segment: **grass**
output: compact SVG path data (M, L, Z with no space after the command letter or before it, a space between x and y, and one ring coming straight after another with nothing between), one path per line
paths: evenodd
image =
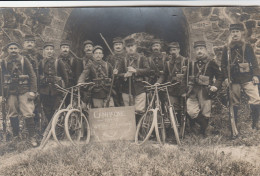
M1 173L3 175L40 175L55 175L59 176L66 175L150 175L158 176L161 175L220 175L250 175L250 176L259 174L260 169L248 162L240 160L232 160L230 154L218 152L212 148L195 147L184 146L179 148L175 146L171 145L160 146L149 143L143 146L137 146L129 142L121 141L106 143L93 143L86 146L77 147L71 146L57 147L39 152L35 152L23 157L20 157L20 162L4 169Z

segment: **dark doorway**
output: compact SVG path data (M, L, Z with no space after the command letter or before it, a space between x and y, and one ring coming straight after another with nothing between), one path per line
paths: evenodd
M119 36L123 38L135 33L145 33L157 38L162 39L166 44L173 41L179 42L181 49L181 54L185 56L189 56L189 44L188 27L186 19L182 11L181 7L115 7L109 8L75 8L68 19L64 30L66 39L71 40L73 45L72 49L78 56L82 57L84 53L82 43L88 39L93 41L95 45L102 45L105 49L105 55L110 53L99 34L102 33L111 47L112 45L112 39Z

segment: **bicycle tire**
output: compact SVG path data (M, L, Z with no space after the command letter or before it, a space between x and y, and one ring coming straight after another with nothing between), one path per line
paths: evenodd
M154 111L154 116L155 116L157 117L153 117L156 119L155 130L157 140L162 146L165 142L166 136L166 132L164 124L163 116L160 113L159 109L157 107Z
M52 121L52 125L51 129L52 135L54 139L57 143L61 145L61 144L57 136L58 136L56 133L56 129L55 131L59 118L62 116L59 116L63 113L67 113L68 111L68 109L62 109L58 111L54 116Z
M50 138L52 133L51 132L51 128L52 124L51 126L52 123L53 117L47 126L43 134L43 137L40 144L40 148L43 149L47 143Z
M153 109L151 109L147 111L146 112L139 121L137 127L135 135L135 142L137 145L141 145L145 143L149 138L150 137L155 126L154 112ZM139 140L138 136L142 137L141 141ZM146 134L139 134L139 132L143 132ZM151 115L149 114L152 113ZM146 127L148 128L143 128ZM148 127L147 125L148 123Z
M171 126L172 126L175 136L176 141L178 145L181 145L179 134L177 124L175 118L176 120L175 113L173 113L173 111L172 107L169 107L169 117L171 122Z
M90 128L89 123L85 114L78 109L70 109L66 115L65 120L65 131L66 135L69 140L73 145L78 145L76 144L81 141L79 140L84 137L84 133L87 133L87 136L86 134L84 140L84 144L88 144L90 140ZM74 140L74 138L71 133L72 130L71 130L74 125L75 127L75 121L78 129L79 133L77 137L76 135L76 140ZM80 116L76 116L76 118L72 119L70 118L72 114L73 113L79 113L81 114L80 120L78 117ZM83 120L83 123L82 122L81 120ZM85 125L82 124L84 124L85 122Z

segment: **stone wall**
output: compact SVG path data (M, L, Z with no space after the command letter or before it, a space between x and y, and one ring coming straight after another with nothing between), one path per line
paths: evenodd
M189 27L189 35L191 56L194 56L193 49L193 45L194 41L202 39L206 40L212 57L215 57L219 61L221 54L222 47L226 44L228 38L229 32L228 28L231 23L242 22L247 30L245 34L247 42L251 43L255 50L258 58L260 61L260 40L259 42L260 34L260 7L186 7L182 8L187 20ZM44 41L54 41L57 50L61 39L67 38L67 33L64 28L73 8L4 8L0 10L0 49L11 39L17 41L22 42L24 35L29 34L35 35L37 39L37 45L40 50Z
M216 58L219 63L223 46L227 43L229 34L229 25L232 23L243 23L245 27L245 37L246 41L252 45L256 52L256 56L260 62L260 43L259 39L260 35L260 7L193 7L187 7L183 9L189 25L189 33L190 37L191 51L194 49L192 49L194 41L199 40L205 40L212 56ZM192 51L191 55L194 56L194 54Z

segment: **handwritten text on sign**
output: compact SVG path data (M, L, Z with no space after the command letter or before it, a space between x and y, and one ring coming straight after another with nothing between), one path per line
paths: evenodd
M206 29L210 27L211 27L211 23L207 21L200 21L202 22L193 23L192 25L192 29L203 29L201 30Z
M132 105L127 107L118 107L104 108L90 109L89 117L89 121L91 130L91 141L99 141L97 142L116 140L134 140L135 133L136 129L135 114L135 109Z

